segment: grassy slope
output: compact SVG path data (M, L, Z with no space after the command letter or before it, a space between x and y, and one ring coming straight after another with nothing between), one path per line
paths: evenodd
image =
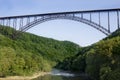
M52 39L42 37L38 36L28 33L22 33L18 36L15 37L17 37L15 40L13 34L13 29L8 27L2 26L0 26L0 76L15 75L24 75L31 74L38 71L48 71L52 68L51 67L55 66L57 62L63 61L63 59L74 55L74 54L78 53L79 49L80 49L79 46L71 42L67 41L59 41Z

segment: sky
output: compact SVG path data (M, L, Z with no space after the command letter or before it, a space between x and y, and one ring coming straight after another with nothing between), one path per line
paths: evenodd
M0 17L6 16L19 15L35 14L50 13L58 12L75 11L89 10L100 9L105 9L116 8L120 8L120 0L0 0ZM81 46L87 46L97 42L102 39L106 37L106 35L95 29L85 24L78 22L67 20L52 20L54 21L49 21L38 25L32 28L27 31L28 32L41 36L42 36L59 40L64 40L71 41L80 45Z

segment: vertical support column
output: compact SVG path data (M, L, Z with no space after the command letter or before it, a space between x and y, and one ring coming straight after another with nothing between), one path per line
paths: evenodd
M118 30L120 28L119 17L119 9L117 12L117 22Z
M16 39L17 37L17 30L16 32L17 28L17 18L13 18L13 25L14 31L13 29L12 36L11 35L12 39Z
M73 12L72 16L73 14L73 18L71 19L74 19L75 15Z
M13 27L16 31L17 27L17 18L13 19Z
M5 20L3 18L2 22L3 27L4 26Z
M42 20L44 20L46 18L43 16L41 16Z
M8 19L6 19L6 26L8 26Z
M23 23L23 18L20 18L19 29L21 31L22 31Z
M8 26L9 28L10 21L9 17L6 21L6 26Z
M109 10L108 13L108 30L110 33L110 21Z
M73 12L73 17L75 17L75 14Z
M1 25L4 26L5 24L5 19L2 19L1 21Z
M38 20L37 19L36 15L34 18L34 21Z
M10 28L11 24L11 19L9 19L8 27L9 26Z
M0 25L2 25L2 20L0 20Z
M67 16L67 14L64 14L64 16Z
M3 19L0 20L0 25L3 25Z
M90 23L92 20L92 14L90 12Z
M99 11L99 27L101 24L101 15Z
M6 24L6 26L10 27L11 20L12 19L8 18Z
M29 24L30 22L30 17L27 17L27 21L26 24Z
M83 18L83 13L81 13L81 18Z

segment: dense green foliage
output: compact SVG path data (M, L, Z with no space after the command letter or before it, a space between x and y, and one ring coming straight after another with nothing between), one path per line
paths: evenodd
M85 55L81 53L83 52L79 51L77 54L71 57L64 59L64 61L58 63L56 67L57 68L66 70L71 71L84 72L85 70L85 64L86 66L85 61Z
M81 48L77 45L71 42L67 41L59 41L52 39L42 37L38 36L28 33L23 33L17 34L18 32L11 28L7 27L0 26L0 75L1 77L9 75L29 75L35 73L33 72L42 71L50 71L52 67L56 66L58 68L66 70L81 72L85 72L86 73L90 76L92 80L119 80L120 78L120 30L115 31L114 33L102 40L90 46Z
M86 57L86 71L93 79L97 80L101 79L99 80L118 80L120 79L119 75L120 77L120 51L119 53L120 49L120 37L118 36L119 37L114 37L114 38L101 41L96 44L95 44L94 48L93 48L86 53L87 54ZM109 76L111 75L116 75L114 76Z
M52 39L42 37L38 36L28 33L19 33L13 29L9 27L4 26L0 26L0 76L2 77L6 76L19 75L29 75L39 71L50 71L52 67L54 67L58 62L62 62L65 58L70 57L79 52L79 46L71 42L67 41L59 41Z
M72 58L67 58L62 62L57 65L57 67L62 69L76 71L80 72L82 71L86 73L90 76L92 80L119 80L120 78L120 30L115 31L113 34L112 34L106 38L100 41L99 42L87 47L82 48L82 50L77 54L76 55L71 57Z

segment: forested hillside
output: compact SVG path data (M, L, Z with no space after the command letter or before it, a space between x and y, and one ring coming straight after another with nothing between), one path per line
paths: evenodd
M80 47L78 45L68 41L58 41L53 39L47 38L42 37L38 36L28 33L19 33L13 29L9 27L5 26L0 26L0 77L20 75L21 76L25 75L29 75L39 71L50 71L58 62L62 62L65 58L70 57L78 53L80 49Z
M64 61L59 63L56 67L66 70L70 70L74 71L87 73L91 78L93 80L120 80L120 30L116 30L118 31L113 32L111 35L100 41L90 46L82 48L80 52L74 56L70 58L66 58Z
M21 75L21 76L25 75L29 75L39 71L49 71L54 67L62 69L71 71L82 72L86 73L90 76L92 80L119 80L120 78L120 30L118 30L114 32L110 35L102 40L90 46L80 48L78 45L68 41L59 41L52 39L38 36L28 33L19 33L13 29L9 27L4 26L0 26L0 77L10 76Z

